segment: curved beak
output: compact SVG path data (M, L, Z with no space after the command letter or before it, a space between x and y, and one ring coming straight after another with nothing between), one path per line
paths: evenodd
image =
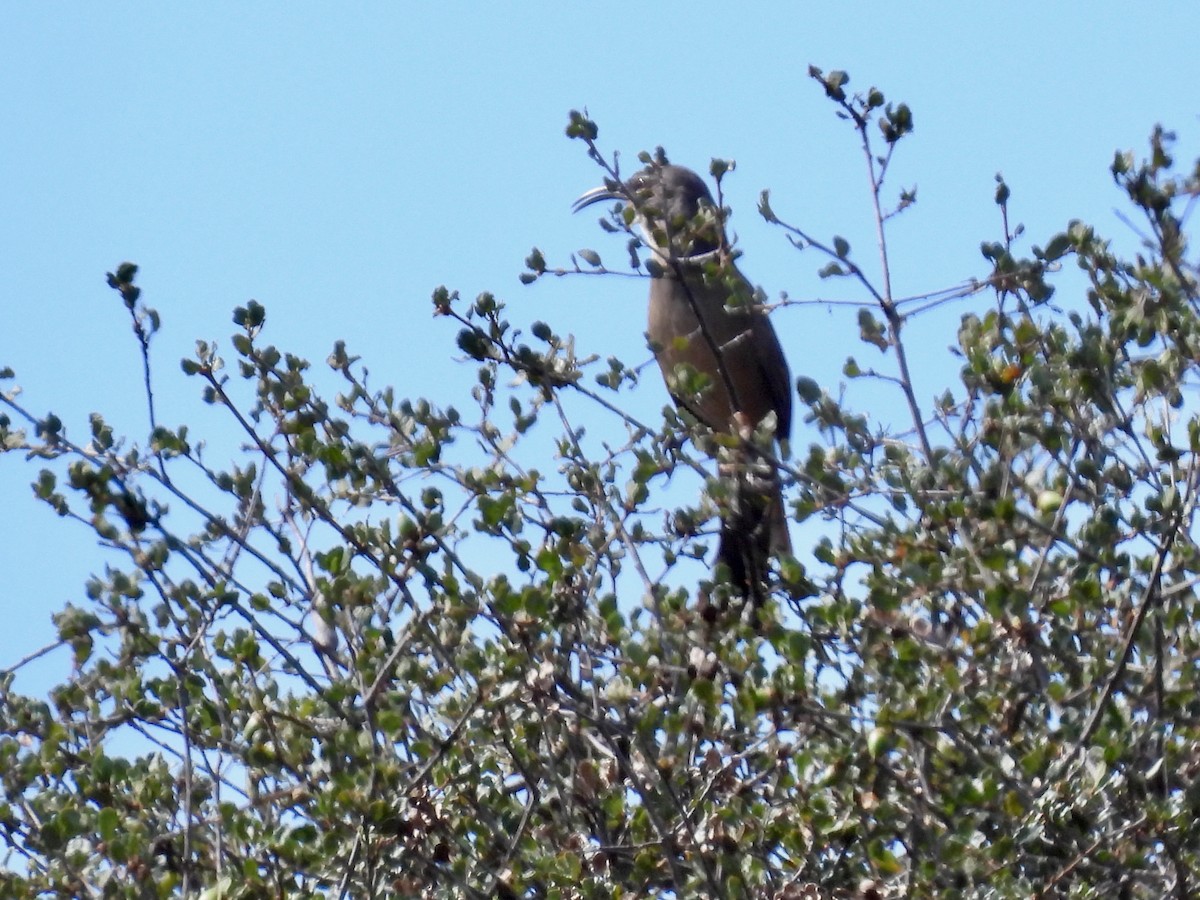
M589 190L573 202L572 207L572 212L576 213L586 207L601 201L610 200L620 200L624 199L623 195L607 186L601 186Z

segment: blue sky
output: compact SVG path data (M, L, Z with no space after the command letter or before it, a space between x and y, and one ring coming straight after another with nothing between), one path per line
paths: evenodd
M843 234L868 261L872 228L862 163L853 135L805 73L810 64L850 71L853 90L875 85L914 110L916 128L893 165L891 188L918 185L918 201L891 232L896 293L914 295L985 273L978 243L999 237L993 176L1001 170L1013 190L1013 211L1036 243L1080 217L1132 248L1136 241L1112 211L1121 204L1107 171L1114 149L1142 150L1155 122L1177 131L1182 160L1200 155L1200 59L1185 46L1197 21L1193 4L1164 3L1139 16L1134 5L1097 0L1091 3L631 4L6 4L0 10L6 50L0 55L0 246L6 274L0 319L0 366L13 366L32 409L52 409L80 436L93 409L136 440L147 433L139 360L125 312L102 276L124 259L138 262L145 299L165 320L153 351L162 421L223 428L177 365L200 338L229 342L231 309L254 297L268 308L267 340L319 363L339 338L368 363L374 383L448 404L464 398L475 368L455 363L454 326L430 316L429 293L441 283L471 295L489 289L506 301L515 323L541 319L578 336L581 351L644 360L644 286L622 279L562 279L524 287L516 280L530 246L540 246L552 265L582 246L622 260L624 243L598 231L595 215L570 216L570 201L599 178L580 145L562 136L569 109L586 107L600 126L600 144L627 156L663 144L675 161L703 170L714 155L739 161L725 188L750 280L794 298L856 297L850 285L820 282L816 256L797 253L754 212L758 192L770 186L776 212L818 235ZM88 534L34 503L28 485L37 471L16 458L0 458L0 613L0 669L51 636L48 614L81 595L84 578L104 563ZM775 320L793 368L836 390L845 355L865 355L846 314L808 307L783 311ZM934 394L960 308L915 336L934 376L919 387ZM648 378L632 402L646 416L665 402L661 386Z

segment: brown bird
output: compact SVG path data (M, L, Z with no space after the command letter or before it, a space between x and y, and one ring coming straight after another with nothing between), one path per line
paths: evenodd
M792 399L790 375L782 347L748 280L735 268L718 209L704 180L684 166L654 163L622 184L616 182L588 191L573 204L574 212L605 199L631 204L657 265L651 265L648 337L674 402L713 430L749 437L774 413L773 434L763 450L771 451L775 441L786 441L790 435ZM764 584L770 555L790 552L791 547L778 473L761 455L744 449L731 488L731 500L723 515L717 562L728 565L732 582L757 605L764 599ZM699 392L694 372L706 376Z

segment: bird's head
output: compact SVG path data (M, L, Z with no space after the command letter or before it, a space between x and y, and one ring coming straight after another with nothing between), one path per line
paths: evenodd
M603 186L590 190L577 199L573 205L574 212L604 200L620 201L633 207L636 220L645 236L647 245L662 259L684 260L707 256L724 245L721 218L707 185L699 175L684 166L655 163L640 171L624 182L610 181Z

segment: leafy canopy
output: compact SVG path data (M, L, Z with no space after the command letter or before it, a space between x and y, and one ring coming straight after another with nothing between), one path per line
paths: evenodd
M728 491L708 459L721 442L675 412L640 422L621 410L638 370L540 322L516 328L498 298L435 291L432 310L458 328L457 350L477 372L469 409L371 387L358 360L339 342L321 372L263 341L267 312L254 301L237 310L229 360L204 341L182 369L226 415L246 449L232 461L214 460L188 428L161 425L152 400L150 350L160 318L143 303L132 263L108 275L131 318L145 370L152 433L143 442L117 436L99 413L84 427L26 409L10 381L0 399L0 448L33 464L35 496L108 547L111 564L53 618L74 666L45 698L16 689L26 660L0 669L0 893L5 896L574 897L1193 896L1200 888L1200 674L1195 592L1200 294L1185 225L1200 188L1200 166L1179 172L1168 132L1155 130L1147 159L1119 152L1111 170L1142 243L1129 259L1081 221L1033 247L1010 221L1010 187L997 179L1001 235L981 244L986 271L951 288L900 299L890 289L887 236L918 192L887 187L889 163L915 125L912 110L875 89L852 94L846 73L810 71L855 135L869 178L864 211L877 227L878 245L861 257L843 237L815 235L762 196L759 208L828 279L845 279L856 295L858 348L844 364L846 382L877 381L888 400L856 410L835 387L802 376L795 387L806 419L790 458L780 459L798 550L780 564L772 601L753 624L700 563ZM935 358L906 345L907 326L935 309L956 311L958 378L930 398L914 389L914 374ZM615 210L603 223L632 263L610 271L593 249L556 268L535 248L523 279L648 272L631 215ZM615 184L621 176L587 115L572 112L567 131ZM1055 294L1064 267L1078 268L1078 296ZM729 162L714 161L719 213Z

